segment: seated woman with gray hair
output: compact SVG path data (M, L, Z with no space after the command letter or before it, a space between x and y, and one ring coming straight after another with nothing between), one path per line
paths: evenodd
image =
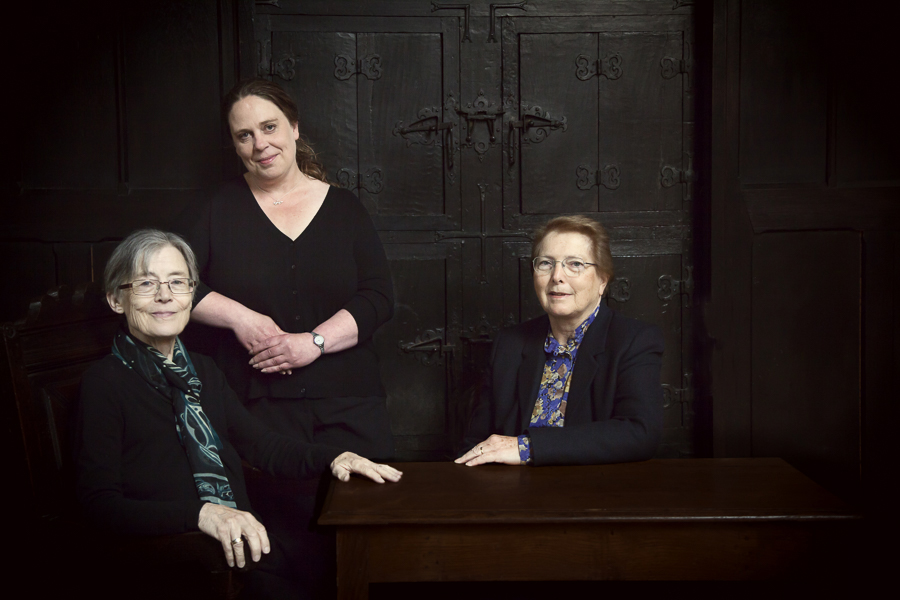
M115 533L145 535L175 534L199 529L220 542L229 565L243 567L248 556L257 562L272 547L266 530L251 511L240 459L275 476L302 478L330 469L334 476L346 482L354 472L380 483L400 480L401 472L334 447L314 445L271 431L245 410L211 359L186 351L178 336L188 323L198 272L194 254L186 242L177 235L148 228L131 234L114 251L105 270L105 288L110 307L127 321L112 340L112 352L89 369L84 375L75 427L76 492L81 505L90 519Z
M581 465L645 460L652 457L661 438L663 398L660 380L663 337L659 328L619 315L601 302L603 293L614 274L607 233L598 222L583 216L563 216L553 219L535 233L532 249L534 290L546 315L501 331L495 339L481 393L474 406L463 444L469 450L455 461L471 466L487 463L550 465Z

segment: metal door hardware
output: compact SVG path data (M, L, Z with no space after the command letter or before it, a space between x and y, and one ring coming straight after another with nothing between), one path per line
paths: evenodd
M488 149L496 145L495 121L506 112L507 105L498 107L495 102L490 102L486 97L483 90L479 90L478 95L474 102L470 102L463 106L456 99L452 93L448 94L446 105L451 108L461 117L466 120L466 136L464 141L461 145L465 147L473 147L482 161ZM480 141L473 141L473 136L475 125L480 122L485 123L488 132L489 142Z
M452 172L454 165L454 156L456 149L454 145L453 131L454 123L441 121L441 109L437 107L426 107L419 111L417 120L406 126L403 121L398 121L392 131L393 135L403 137L409 147L413 144L443 146L447 169Z
M455 349L454 345L445 343L444 328L428 329L417 336L414 340L410 342L398 341L398 348L401 353L408 354L413 354L418 361L425 365L430 365L442 362L447 355L452 355Z
M618 278L618 277L611 282L610 282L605 293L612 299L619 303L627 302L630 298L630 281L626 278Z
M360 177L355 171L345 168L340 169L337 174L337 181L341 187L352 190L361 188L372 194L377 194L383 191L383 173L380 168L374 167Z
M497 39L496 34L496 21L497 17L496 12L497 9L506 9L527 10L527 5L525 1L515 2L490 4L489 12L490 24L490 32L488 40L489 43L496 43Z
M583 54L576 57L576 76L579 80L586 81L595 76L603 76L610 80L615 80L621 77L623 72L622 67L622 57L617 53L598 59L593 59Z
M613 191L620 186L620 171L618 166L614 164L609 164L601 169L593 170L588 165L582 164L576 168L576 186L581 190L588 190L594 186L602 186Z
M658 297L662 300L667 301L671 299L677 294L681 294L687 297L683 307L690 307L692 302L692 296L694 288L694 281L692 277L692 266L686 266L685 270L687 277L683 280L678 280L669 275L663 275L658 278Z
M356 75L363 75L371 80L376 80L380 78L382 74L382 60L379 54L370 54L357 61L353 57L346 55L336 55L334 59L335 68L334 75L338 80L347 80Z
M540 143L549 136L552 130L560 130L564 133L567 129L567 120L565 116L558 119L551 118L550 114L539 106L529 107L524 102L521 109L522 115L521 120L509 120L508 153L509 166L513 166L517 159L520 136L523 143ZM521 130L521 137L515 130Z

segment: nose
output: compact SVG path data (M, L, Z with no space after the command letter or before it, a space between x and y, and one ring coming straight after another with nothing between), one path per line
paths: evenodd
M157 300L163 302L168 301L172 299L172 294L168 282L160 282L160 285L156 295Z
M264 136L260 135L256 135L254 138L254 149L258 151L264 150L268 145L267 141L265 140Z
M555 261L553 269L551 273L551 279L555 281L562 281L563 279L564 268L563 267L562 261Z

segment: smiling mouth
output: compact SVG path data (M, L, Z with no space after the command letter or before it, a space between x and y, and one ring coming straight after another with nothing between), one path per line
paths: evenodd
M272 163L278 155L273 155L268 157L258 160L259 163L263 165L268 165Z

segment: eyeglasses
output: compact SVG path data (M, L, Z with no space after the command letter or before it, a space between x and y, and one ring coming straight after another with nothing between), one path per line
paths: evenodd
M560 260L555 260L550 257L539 256L533 259L533 267L535 272L542 275L550 274L554 269L557 262L561 264L565 273L571 277L577 277L583 273L588 266L596 266L596 263L588 263L579 258L567 258Z
M155 296L159 291L162 284L167 284L171 293L178 295L188 294L194 291L195 283L193 280L184 278L175 278L167 282L163 282L153 279L141 279L125 284L118 286L118 289L126 289L131 288L133 294L140 296Z

